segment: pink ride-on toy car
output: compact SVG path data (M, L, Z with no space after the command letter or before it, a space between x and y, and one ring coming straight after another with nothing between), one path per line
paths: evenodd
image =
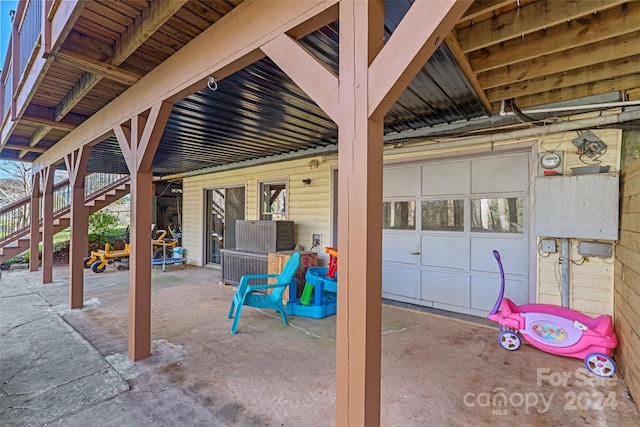
M545 304L528 304L519 306L504 296L505 284L504 271L498 251L494 250L493 253L498 263L501 276L501 287L499 297L487 318L499 323L501 331L498 337L499 344L506 350L514 351L520 347L521 341L518 334L522 335L534 347L552 354L583 359L588 370L598 376L609 377L616 372L616 364L610 356L617 343L617 338L613 330L612 319L610 315L602 315L596 318L592 318L581 313L567 308Z

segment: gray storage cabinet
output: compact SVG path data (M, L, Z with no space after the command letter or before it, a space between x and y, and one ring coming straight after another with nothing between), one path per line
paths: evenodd
M265 253L290 250L294 248L294 221L262 221L240 220L236 222L236 250L241 251L261 253Z
M290 250L294 249L294 221L266 221L238 220L236 224L236 249L221 249L222 282L237 285L243 275L254 274L268 274L268 253Z

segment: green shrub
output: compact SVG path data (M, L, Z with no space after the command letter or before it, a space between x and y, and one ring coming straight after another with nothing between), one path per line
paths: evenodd
M92 241L99 240L104 243L108 231L117 226L119 220L117 215L110 214L106 212L98 211L98 212L91 214L88 219L89 225L89 240ZM96 239L92 240L92 235Z

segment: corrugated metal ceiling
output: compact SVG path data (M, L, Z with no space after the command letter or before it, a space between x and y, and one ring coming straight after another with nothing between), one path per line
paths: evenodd
M334 146L337 142L337 127L320 108L269 59L264 58L219 82L216 92L206 88L175 104L161 142L154 159L154 175L164 175L323 147ZM385 133L402 131L486 116L485 111L451 53L445 45L441 45L385 117ZM337 73L338 67L338 22L310 34L300 41L309 51ZM104 170L107 163L112 172L127 172L126 167L115 138L111 138L93 147L88 170ZM410 6L409 2L385 2L385 21L387 40Z

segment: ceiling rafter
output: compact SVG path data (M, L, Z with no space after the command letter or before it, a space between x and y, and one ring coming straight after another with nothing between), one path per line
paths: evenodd
M517 0L476 0L467 10L462 16L461 21L467 20L471 20L475 18L486 14L491 13L496 9L515 4Z
M558 25L574 19L580 18L593 13L614 7L628 0L600 0L598 1L576 1L572 2L558 1L534 2L498 16L493 19L483 21L471 26L459 29L457 33L457 38L462 50L466 53L513 39L534 32Z
M166 2L151 2L121 35L114 44L113 54L107 62L112 66L119 66L149 38L185 4L187 0L177 0ZM103 76L89 72L85 72L63 99L56 107L55 117L58 121L63 117L100 82Z
M69 132L75 129L77 125L70 123L56 121L38 116L31 116L25 115L20 119L26 123L30 123L42 126L46 126L52 129L60 130Z
M587 45L513 64L509 66L478 74L478 81L485 90L505 85L571 70L576 70L584 67L615 60L621 57L626 57L640 54L640 31L627 34Z
M466 56L460 47L455 37L453 37L453 33L451 33L444 39L447 46L455 58L458 64L474 89L487 112L491 112L491 106L489 101L482 86L468 61Z
M46 148L37 147L33 147L15 144L7 144L3 147L6 149L12 150L16 150L28 152L42 153L46 152Z
M128 85L134 85L142 76L142 75L125 70L113 65L92 59L80 54L65 50L60 50L57 55L61 60L61 61L93 74Z
M603 80L562 89L550 90L546 92L528 96L520 97L516 100L519 108L528 108L541 105L554 103L606 93L617 92L621 92L631 87L636 88L640 88L640 72L635 74L624 76L620 76L607 80ZM494 111L499 109L499 104L493 105Z
M638 73L638 63L640 63L640 56L630 57L598 64L581 69L548 75L541 77L503 86L485 91L490 102L497 102L509 98L518 98L540 94L541 95L548 91L549 88L560 89L587 84L594 84L598 82L616 78L622 75L632 75Z
M640 30L640 2L632 2L624 5L609 9L596 15L592 15L547 29L544 33L540 31L529 35L523 39L519 38L469 53L469 61L476 74L513 64L573 48L590 44L632 32Z

